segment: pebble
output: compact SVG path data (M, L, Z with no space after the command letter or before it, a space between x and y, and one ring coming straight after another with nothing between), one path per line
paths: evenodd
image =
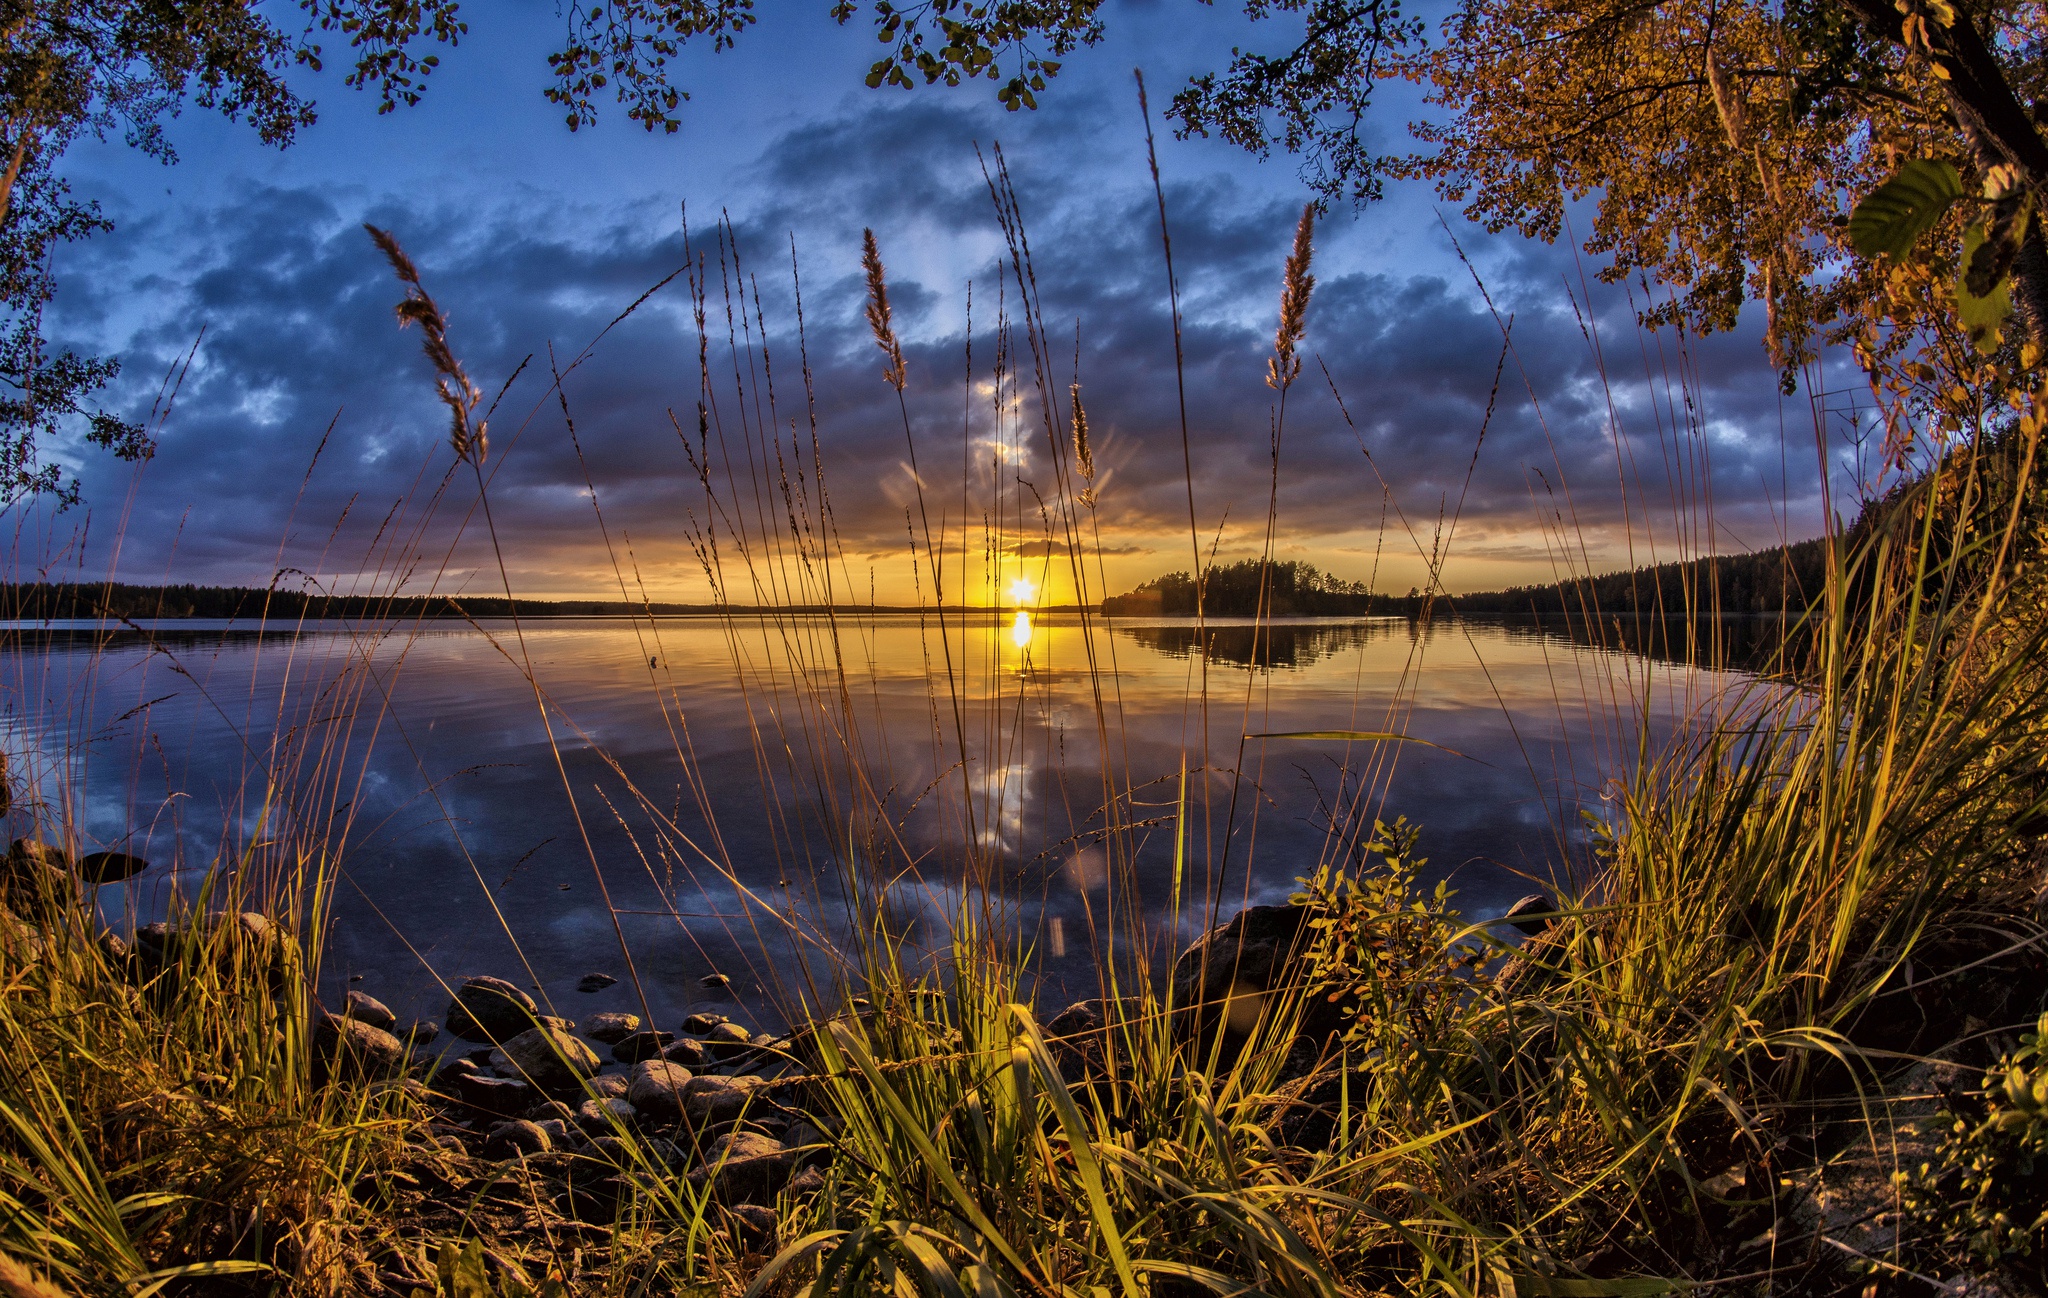
M629 1037L639 1030L641 1022L639 1015L621 1012L603 1012L589 1017L585 1029L586 1035L603 1044L615 1045Z
M757 1076L723 1077L698 1075L685 1084L682 1094L684 1114L700 1126L739 1117L746 1108L754 1090L762 1084L762 1079Z

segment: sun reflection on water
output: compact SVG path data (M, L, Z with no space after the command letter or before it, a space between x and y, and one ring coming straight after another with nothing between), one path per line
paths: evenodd
M1029 647L1034 632L1029 612L1020 608L1015 614L1015 618L1010 628L1010 639L1015 648L1022 650Z

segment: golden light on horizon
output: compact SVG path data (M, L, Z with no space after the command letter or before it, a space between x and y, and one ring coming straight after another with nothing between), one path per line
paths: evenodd
M1021 575L1010 583L1009 592L1013 602L1019 605L1027 605L1033 602L1038 590L1037 585L1026 576Z
M1022 650L1029 648L1033 632L1030 615L1026 610L1018 609L1010 629L1010 639L1015 648Z

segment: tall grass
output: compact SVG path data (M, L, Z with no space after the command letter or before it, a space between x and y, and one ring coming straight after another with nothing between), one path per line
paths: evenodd
M922 472L904 524L936 659L926 665L929 769L896 770L858 609L866 586L832 509L793 267L801 402L773 386L765 310L729 222L680 269L699 332L696 418L675 423L696 480L690 540L726 615L717 623L751 729L768 837L788 863L818 867L778 897L756 892L719 829L752 809L713 805L656 617L635 619L659 715L705 834L599 747L623 793L603 806L642 854L727 891L813 1068L802 1098L826 1151L820 1184L780 1200L781 1250L745 1259L737 1225L650 1140L621 1127L606 1176L622 1207L586 1263L547 1232L511 1227L478 1205L502 1178L432 1139L430 1106L407 1085L324 1085L311 1046L324 925L346 873L365 745L406 723L386 706L414 627L351 628L331 661L306 664L307 707L260 743L243 816L174 913L184 935L140 971L77 894L11 885L7 904L38 930L0 932L0 1248L29 1270L0 1284L134 1296L204 1283L337 1294L395 1272L453 1294L471 1255L440 1242L477 1234L576 1291L962 1295L1498 1293L1635 1294L1791 1272L1820 1246L1791 1189L1799 1166L1881 1124L1902 1066L1960 1042L1892 1030L1921 993L2041 937L2031 906L2048 785L2036 473L2042 409L1948 456L1834 544L1826 590L1785 633L1780 661L1747 690L1713 697L1674 744L1652 747L1647 686L1636 716L1607 723L1638 741L1588 858L1564 860L1547 927L1525 944L1427 879L1414 829L1381 813L1419 665L1412 663L1379 731L1344 731L1346 793L1299 901L1310 922L1285 982L1196 1005L1165 967L1179 944L1249 892L1253 860L1229 887L1230 852L1255 833L1253 698L1211 700L1206 657L1186 703L1194 735L1168 794L1130 763L1113 644L1082 631L1081 699L1100 783L1073 836L1103 849L1107 888L1087 900L1094 1009L1056 1018L1039 1002L1048 945L1016 885L1021 848L1005 832L1023 711L1049 678L1003 665L988 611L971 609L972 555L1063 554L1083 605L1107 589L1098 531L1105 503L1076 382L1056 376L1022 212L998 152L988 178L1004 240L990 409L963 421L959 500ZM453 411L456 466L426 486L369 570L387 594L480 527L512 592L489 502L494 476L545 408L575 437L566 366L485 464L480 400L412 263L382 235ZM518 624L486 632L532 693L599 885L606 877L556 737L590 738L550 695ZM1308 215L1288 264L1273 381L1284 396L1311 333ZM870 315L915 455L917 386L889 320L880 248L868 238ZM427 1165L477 1197L423 1222L391 1221L392 1187ZM76 856L76 788L21 791ZM1144 894L1137 865L1148 835L1172 837L1167 906ZM590 484L590 498L623 597L649 597ZM1396 509L1437 596L1456 521L1426 542ZM1028 497L1011 467L1028 441L1054 470ZM713 372L715 307L723 310L731 378ZM905 829L923 797L942 808L922 838ZM1277 532L1278 431L1266 557Z

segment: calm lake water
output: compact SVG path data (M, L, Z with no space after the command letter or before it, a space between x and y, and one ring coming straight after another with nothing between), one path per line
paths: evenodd
M1494 915L1584 851L1580 814L1632 760L1643 716L1655 744L1744 681L1494 623L1349 620L1286 623L1255 648L1250 625L1128 621L1001 615L938 622L913 616L544 621L386 625L310 624L286 635L192 620L105 634L86 627L15 628L0 651L10 761L46 806L67 801L91 849L120 847L157 863L134 881L101 889L101 908L119 926L150 921L253 839L314 821L347 831L322 984L330 1000L356 986L409 1015L439 1017L443 981L489 972L532 986L565 1015L646 1007L662 1027L693 1006L769 1019L795 995L815 995L863 902L884 899L892 923L928 948L965 899L986 899L991 923L1029 943L1052 995L1091 993L1091 951L1113 902L1142 910L1159 953L1248 902L1281 900L1321 862L1344 862L1375 815L1422 825L1421 852L1472 916ZM1393 730L1421 742L1390 744L1244 738L1276 731ZM593 971L622 980L596 995L574 990ZM1175 824L1186 834L1176 912ZM712 972L730 976L731 991L699 985Z

